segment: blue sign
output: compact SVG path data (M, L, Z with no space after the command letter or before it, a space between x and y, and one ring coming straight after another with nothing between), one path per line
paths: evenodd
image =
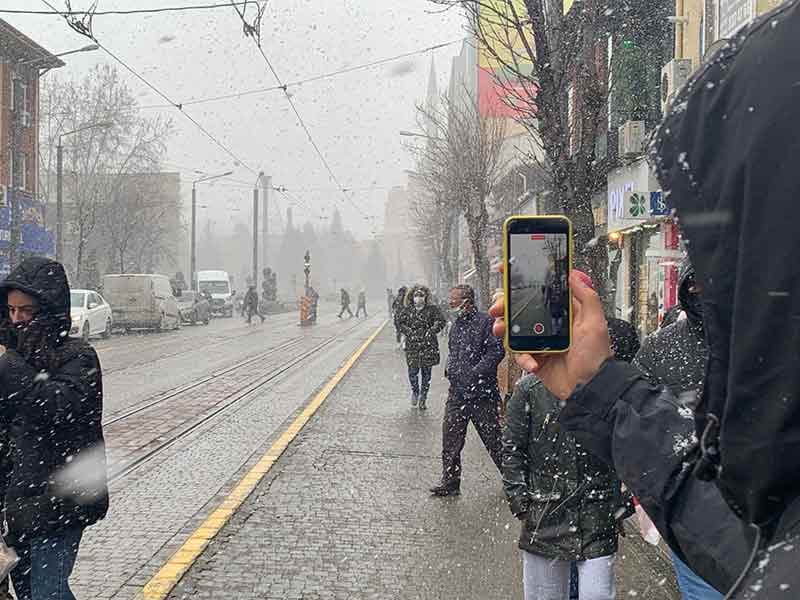
M6 255L0 258L0 273L3 269L3 259L7 258L11 237L11 206L17 211L18 221L20 225L20 250L22 254L32 254L48 256L54 256L55 245L53 233L45 227L44 218L44 204L36 199L30 193L19 190L8 190L8 206L0 208L0 250Z
M670 211L665 202L662 191L657 191L653 192L650 192L650 216L669 216Z

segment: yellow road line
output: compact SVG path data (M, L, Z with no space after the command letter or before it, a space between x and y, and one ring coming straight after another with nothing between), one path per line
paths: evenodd
M139 597L145 600L164 600L210 543L245 501L315 413L388 323L384 321L378 328L356 351L328 382L251 470L245 476L225 499L175 553L170 558L144 587Z

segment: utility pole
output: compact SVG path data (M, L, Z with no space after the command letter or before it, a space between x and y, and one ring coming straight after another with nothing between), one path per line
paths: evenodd
M56 220L56 260L61 263L63 259L63 155L62 136L59 136L57 148L57 175Z
M268 269L269 265L268 259L269 221L269 212L268 208L269 198L269 194L272 187L272 176L266 176L261 178L263 198L263 219L262 242L263 248L262 259L263 267Z
M252 276L252 284L258 289L258 232L259 218L258 214L259 210L258 203L258 189L257 183L253 190L253 253Z

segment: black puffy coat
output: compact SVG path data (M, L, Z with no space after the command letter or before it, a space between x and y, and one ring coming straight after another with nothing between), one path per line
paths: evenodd
M406 295L404 307L398 317L398 324L399 330L405 337L405 351L408 367L432 367L440 363L440 354L438 338L438 334L445 328L446 322L439 308L431 302L431 295L428 288L419 285L411 288ZM413 304L413 296L418 291L424 291L426 300L424 306L418 309Z
M702 316L702 310L694 296L688 291L695 273L690 264L686 263L683 267L679 279L679 303L686 316L655 332L646 338L634 362L648 380L657 385L665 385L682 404L694 409L702 391L708 357L708 349L705 339Z
M0 304L5 307L9 290L16 289L35 297L39 304L39 311L33 320L22 329L13 328L3 307L0 337L8 349L0 358L0 388L2 395L0 424L7 432L10 442L10 460L6 474L5 513L11 543L37 538L68 528L88 526L103 518L108 510L105 451L101 420L103 396L101 368L94 349L84 342L67 337L70 327L70 290L61 264L42 258L28 258L0 284Z
M561 403L531 374L517 384L507 407L507 419L503 437L503 483L513 514L524 520L519 544L522 549L540 556L562 560L587 560L616 553L618 540L616 513L622 504L621 484L611 467L589 453L557 423Z

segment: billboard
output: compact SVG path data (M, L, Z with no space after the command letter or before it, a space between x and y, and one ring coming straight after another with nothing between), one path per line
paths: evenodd
M528 98L531 94L530 84L527 88L519 78L518 71L528 75L532 72L533 66L528 53L527 46L532 44L530 29L526 33L527 39L509 25L509 21L514 22L525 21L527 13L523 0L486 0L480 4L480 21L481 41L478 56L478 90L479 110L482 117L513 118L519 115L519 109L515 107L517 95Z

